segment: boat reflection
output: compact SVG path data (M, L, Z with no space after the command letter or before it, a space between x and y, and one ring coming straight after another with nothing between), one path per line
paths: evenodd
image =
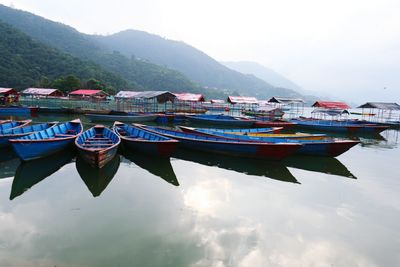
M123 151L123 155L124 157L138 166L146 170L152 174L161 178L172 185L179 186L179 183L171 164L169 158L161 157L153 157L145 155L127 151Z
M70 163L75 156L75 151L71 149L66 149L48 157L38 159L26 162L22 162L18 167L15 174L13 181L11 190L10 199L11 200L18 196L22 194L34 185L38 183L43 180L57 171L62 167L68 163Z
M105 189L111 181L115 175L119 167L120 163L120 157L121 156L117 155L102 168L94 168L83 159L79 156L77 157L76 162L76 168L81 178L86 185L88 189L94 197L100 196Z
M209 166L215 166L219 168L230 170L250 175L261 176L285 182L297 183L300 184L297 180L283 164L279 162L270 161L259 159L224 156L225 155L210 154L198 151L194 151L179 149L172 155L175 158L198 163Z
M351 173L338 159L331 157L306 156L293 156L283 160L282 163L289 167L310 171L323 173L357 179L356 176Z

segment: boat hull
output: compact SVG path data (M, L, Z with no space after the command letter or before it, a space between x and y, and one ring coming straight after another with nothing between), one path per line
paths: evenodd
M296 125L299 128L319 131L336 132L340 133L353 134L377 134L389 128L390 127L386 126L367 124L363 125L359 124L346 124L334 123L330 124L326 123L320 123L317 121L298 121Z
M92 167L99 168L103 167L115 157L118 151L118 147L121 141L120 137L113 131L109 129L102 125L97 125L84 132L75 140L75 144L78 149L78 153L82 159L89 163Z
M241 157L264 158L274 160L280 160L295 153L301 146L300 144L268 143L262 143L234 141L225 138L211 137L204 136L174 131L160 129L153 127L146 127L145 129L161 134L165 136L179 140L181 145L185 148L207 152Z
M255 120L242 120L236 119L238 120L232 119L222 119L210 118L198 116L187 116L187 118L190 122L199 124L216 125L226 126L239 127L250 127L254 125Z
M335 157L347 151L352 147L358 144L360 141L346 140L338 140L330 138L323 140L313 140L293 139L289 139L269 137L262 137L243 135L238 135L227 133L208 131L205 129L201 130L199 129L196 133L200 134L204 134L216 136L234 140L241 140L251 142L261 142L274 143L278 144L282 142L287 143L297 144L301 144L303 146L298 149L296 153L305 155L326 156Z
M157 114L145 115L112 115L92 114L85 114L85 116L89 118L92 122L112 122L116 121L127 122L147 122L156 120L158 116Z
M46 140L18 141L18 139L13 139L11 140L14 150L21 160L26 161L32 160L48 156L59 151L72 147L74 139L70 138L69 139L57 140Z
M131 126L119 122L115 122L113 127L116 134L120 136L122 143L123 148L128 151L144 153L148 155L164 157L170 157L177 147L179 142L174 139L164 137L164 136L150 132L145 129L140 128Z

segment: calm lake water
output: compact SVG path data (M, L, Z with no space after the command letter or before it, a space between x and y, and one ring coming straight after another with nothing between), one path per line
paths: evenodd
M90 266L213 266L217 267L230 266L400 266L400 164L399 131L389 130L382 133L380 138L362 138L362 143L337 158L293 157L281 162L273 162L218 156L188 151L180 151L170 160L147 158L134 153L117 157L102 171L94 170L75 158L73 153L62 153L49 158L21 164L18 159L12 158L7 150L0 150L0 266L61 266L65 267ZM33 119L36 121L67 120L73 117L46 116Z

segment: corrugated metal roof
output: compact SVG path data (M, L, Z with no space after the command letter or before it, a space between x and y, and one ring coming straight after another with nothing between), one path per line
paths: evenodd
M71 95L90 95L88 96L92 95L101 94L108 95L108 94L101 90L84 89L81 89L74 91L68 94Z
M277 103L285 104L296 103L302 103L306 102L302 99L298 98L282 97L272 97L272 98L268 100L268 102Z
M12 92L16 92L16 90L12 88L0 88L0 94L3 94Z
M329 109L347 109L351 108L344 102L325 101L324 101L317 101L311 106L314 107L319 107Z
M160 96L167 95L165 94L169 95L169 94L173 97L175 97L175 95L174 95L168 91L140 91L142 92L134 91L119 91L115 96L115 98L144 98L148 99L152 98L156 98Z
M28 88L24 90L23 89L22 94L37 95L50 95L55 92L59 91L61 94L61 91L57 89L43 88Z
M364 104L359 106L358 108L373 108L385 110L400 110L400 105L396 103L392 103L378 102L368 102Z
M197 102L201 102L205 101L205 99L203 95L201 94L183 93L173 93L176 97L178 101L186 101Z
M233 104L257 104L258 102L257 98L253 97L235 96L229 96L227 101Z

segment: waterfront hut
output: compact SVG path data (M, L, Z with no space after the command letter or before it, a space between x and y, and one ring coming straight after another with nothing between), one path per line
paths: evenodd
M169 91L120 91L115 95L115 99L117 102L117 106L118 110L125 111L131 111L152 112L165 111L167 105L173 103L177 97Z
M24 90L20 93L24 96L29 96L33 98L46 98L63 97L64 95L59 89L45 88L28 88Z
M334 116L339 117L343 115L350 115L348 109L352 108L347 104L345 102L329 101L328 101L317 101L311 106L315 108L312 112L313 117L314 116L326 118L324 117L329 116L333 117L331 118L332 120Z
M229 103L232 105L231 110L234 111L240 111L238 112L245 110L254 110L258 108L259 104L259 102L257 98L256 97L236 96L228 96L227 101Z
M173 93L176 97L176 99L174 103L174 109L173 107L174 112L183 112L198 113L202 113L206 111L202 106L203 102L205 101L205 97L201 94L185 93Z
M290 116L296 116L303 113L304 111L304 106L305 102L304 100L300 98L286 97L273 97L268 100L268 103L270 103L276 107L281 109L283 111Z
M107 98L108 94L101 90L85 89L80 89L70 92L69 95L68 95L70 99L81 100L86 100L99 101L104 100Z
M400 124L400 105L396 103L380 102L368 102L357 107L362 109L361 113L356 112L352 112L352 114L361 115L369 120L377 122L386 122L393 123L398 122L396 123Z
M12 103L20 101L19 100L19 94L15 89L11 88L0 88L0 104L4 105L4 104L8 103Z

